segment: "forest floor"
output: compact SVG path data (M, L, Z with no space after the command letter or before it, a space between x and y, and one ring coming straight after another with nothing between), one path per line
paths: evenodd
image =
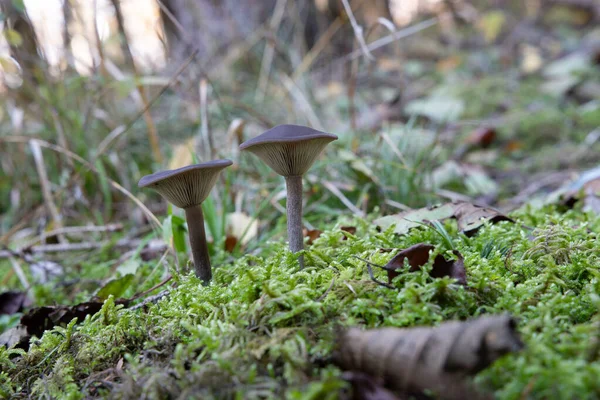
M379 344L363 340L340 349L344 328L440 326L446 321L471 321L489 315L512 315L523 348L501 357L486 346L495 333L475 335L476 362L488 367L480 371L423 369L437 379L453 378L501 399L600 399L600 190L600 29L572 7L546 11L538 21L524 21L497 10L481 10L478 23L461 31L458 45L446 46L437 27L402 40L402 54L377 54L376 66L357 68L348 86L336 80L313 86L309 77L291 78L282 72L260 105L240 64L231 64L230 78L211 79L213 102L207 108L173 90L161 96L151 111L168 161L154 161L147 139L146 121L126 106L135 80L107 82L93 78L74 77L40 86L38 101L52 105L29 111L15 135L15 104L5 104L11 117L0 121L10 134L0 134L3 174L0 178L0 194L11 202L1 203L0 270L0 398L178 398L403 399L409 396L376 377L397 374L416 386L416 378L396 371L406 368L383 356L375 360L377 372L356 368L352 374L340 367L340 351L363 355ZM240 154L236 145L278 123L308 124L338 135L304 177L305 269L287 247L284 182L252 155ZM135 187L142 175L213 158L231 158L235 166L224 170L204 208L214 279L206 286L191 272L182 211L167 205L156 193ZM97 108L116 118L108 123L98 110L89 113L87 98L98 100ZM260 65L261 49L249 49L245 59ZM189 150L212 141L213 152ZM395 351L397 343L381 343L384 353ZM471 354L457 352L466 364Z

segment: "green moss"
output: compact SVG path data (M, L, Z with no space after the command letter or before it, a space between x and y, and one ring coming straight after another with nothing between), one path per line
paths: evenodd
M550 207L539 211L520 210L513 215L518 222L487 225L472 239L458 233L453 223L444 224L454 246L465 256L469 287L456 286L451 279L431 279L425 271L399 275L393 282L398 291L379 286L369 279L364 263L355 256L383 265L395 254L378 252L383 247L403 248L419 242L431 242L441 254L449 251L441 236L432 229L415 229L406 236L395 236L390 229L380 233L364 221L354 221L359 230L346 240L337 226L323 233L306 252L306 268L300 271L284 243L271 243L260 256L248 255L215 270L214 282L206 288L192 275L176 276L170 296L135 312L116 306L111 297L99 313L78 324L52 330L35 342L24 355L0 349L2 395L18 392L64 398L112 394L124 398L175 396L213 398L238 398L285 397L293 399L334 398L344 386L339 370L326 362L334 345L336 327L349 325L376 326L409 326L477 316L483 313L509 312L520 318L519 329L527 346L523 352L506 357L478 376L478 383L503 399L528 398L546 398L558 393L561 398L595 398L600 393L598 353L592 351L600 330L600 272L598 268L600 250L595 240L600 224L592 215L570 212L562 215ZM110 373L120 361L125 372ZM382 271L374 271L379 279L386 279Z

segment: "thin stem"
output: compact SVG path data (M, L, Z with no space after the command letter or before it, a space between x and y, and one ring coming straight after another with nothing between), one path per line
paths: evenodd
M285 177L287 190L287 199L286 203L287 211L287 222L288 236L290 251L294 253L303 250L302 214L302 176L290 176ZM299 256L298 259L301 268L304 268L304 260L303 256Z
M185 209L186 219L188 226L190 246L191 247L195 271L196 275L206 284L210 281L212 276L210 260L208 250L204 225L204 219L202 209L200 205L199 205Z

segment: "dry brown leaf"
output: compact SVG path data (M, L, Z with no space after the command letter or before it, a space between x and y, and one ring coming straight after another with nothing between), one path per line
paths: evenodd
M383 268L387 270L389 283L392 279L399 275L404 266L404 261L407 260L410 267L408 272L414 272L420 270L429 260L430 252L434 250L434 245L423 243L419 243L401 251L388 262ZM446 260L444 256L438 255L435 257L430 274L433 278L450 277L455 278L460 285L467 285L466 272L462 255L458 251L454 251L454 255L458 258L455 260Z
M309 245L313 244L314 241L321 236L322 233L323 232L317 229L309 230L307 228L303 228L303 236L308 238L308 243Z
M376 380L381 380L386 388L403 393L412 393L421 394L426 390L434 392L441 399L467 399L490 398L473 390L468 383L467 376L473 375L486 368L503 355L522 349L523 345L517 333L515 320L507 314L497 316L485 316L465 322L455 321L446 322L436 327L396 328L387 328L364 330L357 328L349 328L339 335L338 346L334 354L334 362L344 370L358 371L370 375Z
M15 291L9 291L0 293L0 315L9 315L14 314L21 311L25 308L29 307L32 303L31 301L25 292Z
M474 235L484 223L486 221L493 223L504 221L514 222L515 221L500 212L492 208L480 206L465 202L457 203L456 204L453 215L457 220L459 230L468 236Z
M434 220L442 221L454 217L457 221L459 230L468 236L472 236L487 221L494 223L501 221L509 221L514 222L514 220L492 208L479 206L466 202L453 202L433 207L407 211L378 218L373 222L382 229L386 229L395 224L394 232L398 234L406 234L411 228L422 226L426 222Z

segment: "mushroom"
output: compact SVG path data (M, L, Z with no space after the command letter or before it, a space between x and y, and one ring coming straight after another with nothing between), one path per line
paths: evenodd
M208 196L215 183L221 170L233 164L231 160L216 160L187 166L177 169L158 172L141 178L137 186L141 188L152 188L168 201L174 205L185 210L186 220L188 225L189 237L196 275L206 284L210 281L212 275L204 225L204 219L201 204Z
M279 125L250 140L243 143L239 146L240 150L249 150L260 158L278 174L285 178L287 191L287 225L290 250L294 253L303 249L302 217L302 176L311 166L315 160L329 142L337 140L337 136L302 126L294 125ZM301 255L298 260L302 269L304 266L304 261Z

